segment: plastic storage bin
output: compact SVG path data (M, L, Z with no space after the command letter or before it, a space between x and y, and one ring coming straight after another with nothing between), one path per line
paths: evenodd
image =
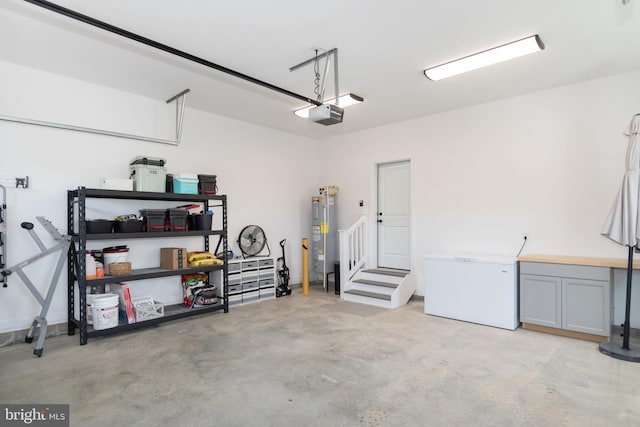
M103 233L112 233L113 231L115 221L103 219L98 219L94 220L86 220L86 233L90 234Z
M116 233L128 233L139 232L143 231L143 225L144 227L143 221L136 219L129 220L117 221L116 220L114 229Z
M135 314L136 322L140 322L164 316L164 304L154 301L152 296L141 296L132 298L132 303L135 309Z
M217 190L216 175L207 175L199 174L198 177L199 184L198 185L198 189L199 193L204 194L217 194Z
M189 225L190 229L195 230L212 230L212 225L213 213L204 213L202 214L191 214L189 217Z
M143 156L139 156L131 160L130 165L130 178L133 179L133 187L135 191L165 192L166 184L166 178L165 159Z
M168 230L173 231L182 231L187 230L187 219L188 211L184 209L176 208L168 209L167 210L168 226Z
M173 178L173 187L174 193L183 194L198 194L198 176L194 174L187 174L184 173L180 174L175 174Z
M157 232L166 230L166 210L162 209L144 209L139 212L143 218L143 226L145 231L151 232L155 231Z

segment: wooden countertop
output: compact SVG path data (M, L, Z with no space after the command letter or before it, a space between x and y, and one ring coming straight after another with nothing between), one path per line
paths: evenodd
M626 269L628 262L626 258L609 258L591 257L573 256L551 255L531 254L533 255L525 255L517 258L518 261L563 264L568 264L590 266L596 266L616 268L622 268ZM634 260L633 269L640 269L640 260ZM640 258L640 253L637 257Z

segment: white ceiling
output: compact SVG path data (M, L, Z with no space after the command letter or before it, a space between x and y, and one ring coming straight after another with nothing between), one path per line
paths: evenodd
M314 56L314 48L339 49L339 90L364 96L366 102L346 109L344 123L325 127L296 117L291 113L304 102L137 43L19 0L3 0L0 4L0 59L164 100L189 87L187 106L313 138L323 138L609 75L640 69L640 0L631 0L624 6L622 0L399 0L391 1L351 0L328 0L317 2L298 0L252 0L220 1L190 0L58 0L54 3L313 99L314 77L311 65L291 73L288 68ZM545 51L434 83L424 77L422 69L533 34L539 34L546 46ZM329 79L327 93L333 93L333 78Z

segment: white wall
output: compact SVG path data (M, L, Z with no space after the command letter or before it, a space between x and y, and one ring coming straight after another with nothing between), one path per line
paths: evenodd
M622 133L633 114L640 112L640 71L563 87L337 137L322 142L325 154L320 179L340 186L339 221L341 229L349 226L362 213L357 201L363 199L367 210L376 212L370 197L374 180L372 172L376 163L408 158L412 161L413 268L419 276L418 293L423 294L423 259L426 254L459 252L489 255L516 255L525 232L530 236L522 254L556 254L626 258L626 250L601 236L600 231L622 178L627 139Z
M639 112L640 71L564 87L346 135L319 142L190 109L186 111L183 141L179 147L9 123L0 121L0 176L30 176L29 190L10 189L8 196L9 265L35 253L35 245L18 226L21 221L34 221L35 215L45 215L64 232L66 221L66 190L80 186L95 187L104 176L127 176L129 159L141 154L166 158L169 171L217 174L221 192L229 196L229 238L234 242L243 226L254 223L264 227L274 255L280 256L278 241L287 238L287 259L294 283L301 280L299 244L310 228L310 198L321 185L339 185L338 221L341 229L352 223L364 210L375 212L372 202L373 171L377 162L412 159L413 268L419 276L418 294L422 294L423 256L430 253L456 252L515 255L526 231L530 240L523 252L625 258L626 251L598 234L622 177L627 139L621 134L632 114ZM158 101L6 63L0 62L0 113L171 139L175 110ZM0 289L0 332L27 327L40 309L17 277L11 277L9 289ZM133 260L139 267L156 265L148 242L162 246L175 246L175 239L130 242ZM49 317L50 324L66 321L66 278L62 277ZM28 273L43 290L49 280L54 260L52 256L29 268ZM94 208L94 215L124 213L120 204ZM158 292L157 282L136 284L140 292ZM178 290L160 297L179 298ZM318 147L327 155L317 159Z
M8 189L7 265L12 265L36 253L37 246L19 226L22 221L36 222L35 216L44 215L66 234L66 191L81 186L97 188L101 177L128 177L128 162L137 155L166 158L168 172L191 172L217 175L220 193L228 195L229 238L235 253L240 254L236 242L240 230L246 225L257 224L264 228L273 256L282 256L278 241L287 238L287 263L290 268L292 283L301 282L300 240L307 235L311 225L310 198L316 193L318 185L314 168L304 160L314 159L316 141L187 108L182 141L180 147L0 121L0 176L30 176L30 189ZM171 139L175 121L175 107L159 101L7 63L0 62L0 115L24 117L167 139ZM9 287L0 291L0 332L27 328L41 309L16 275L9 277ZM158 247L183 245L193 250L201 248L201 238L92 242L92 249L121 243L129 245L134 268L158 266ZM162 302L178 302L182 296L177 277L160 280L136 282L134 294L151 293ZM87 213L88 217L103 218L124 213L135 213L141 206L131 203L93 201ZM50 256L26 268L26 272L43 292L48 286L57 256ZM48 318L50 324L66 322L66 271L60 281ZM35 229L48 246L53 244L42 228L37 224ZM212 251L218 242L212 237Z

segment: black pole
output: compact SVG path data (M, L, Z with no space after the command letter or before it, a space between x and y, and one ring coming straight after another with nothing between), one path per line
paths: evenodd
M200 64L258 85L292 97L316 106L323 104L318 101L279 87L204 59L161 43L112 25L45 0L24 0L27 2L54 12L74 19L121 36L174 55Z
M630 246L629 247L627 275L626 303L625 314L625 318L623 326L623 342L622 349L626 350L630 349L629 345L630 335L630 321L631 299L632 282L633 262L633 257L634 247Z
M599 348L602 353L618 359L636 363L640 363L640 350L631 348L629 343L630 339L630 312L631 290L633 267L633 253L636 248L629 246L628 262L627 269L627 281L626 304L625 321L623 325L623 342L622 346L610 340L607 342L600 343Z

